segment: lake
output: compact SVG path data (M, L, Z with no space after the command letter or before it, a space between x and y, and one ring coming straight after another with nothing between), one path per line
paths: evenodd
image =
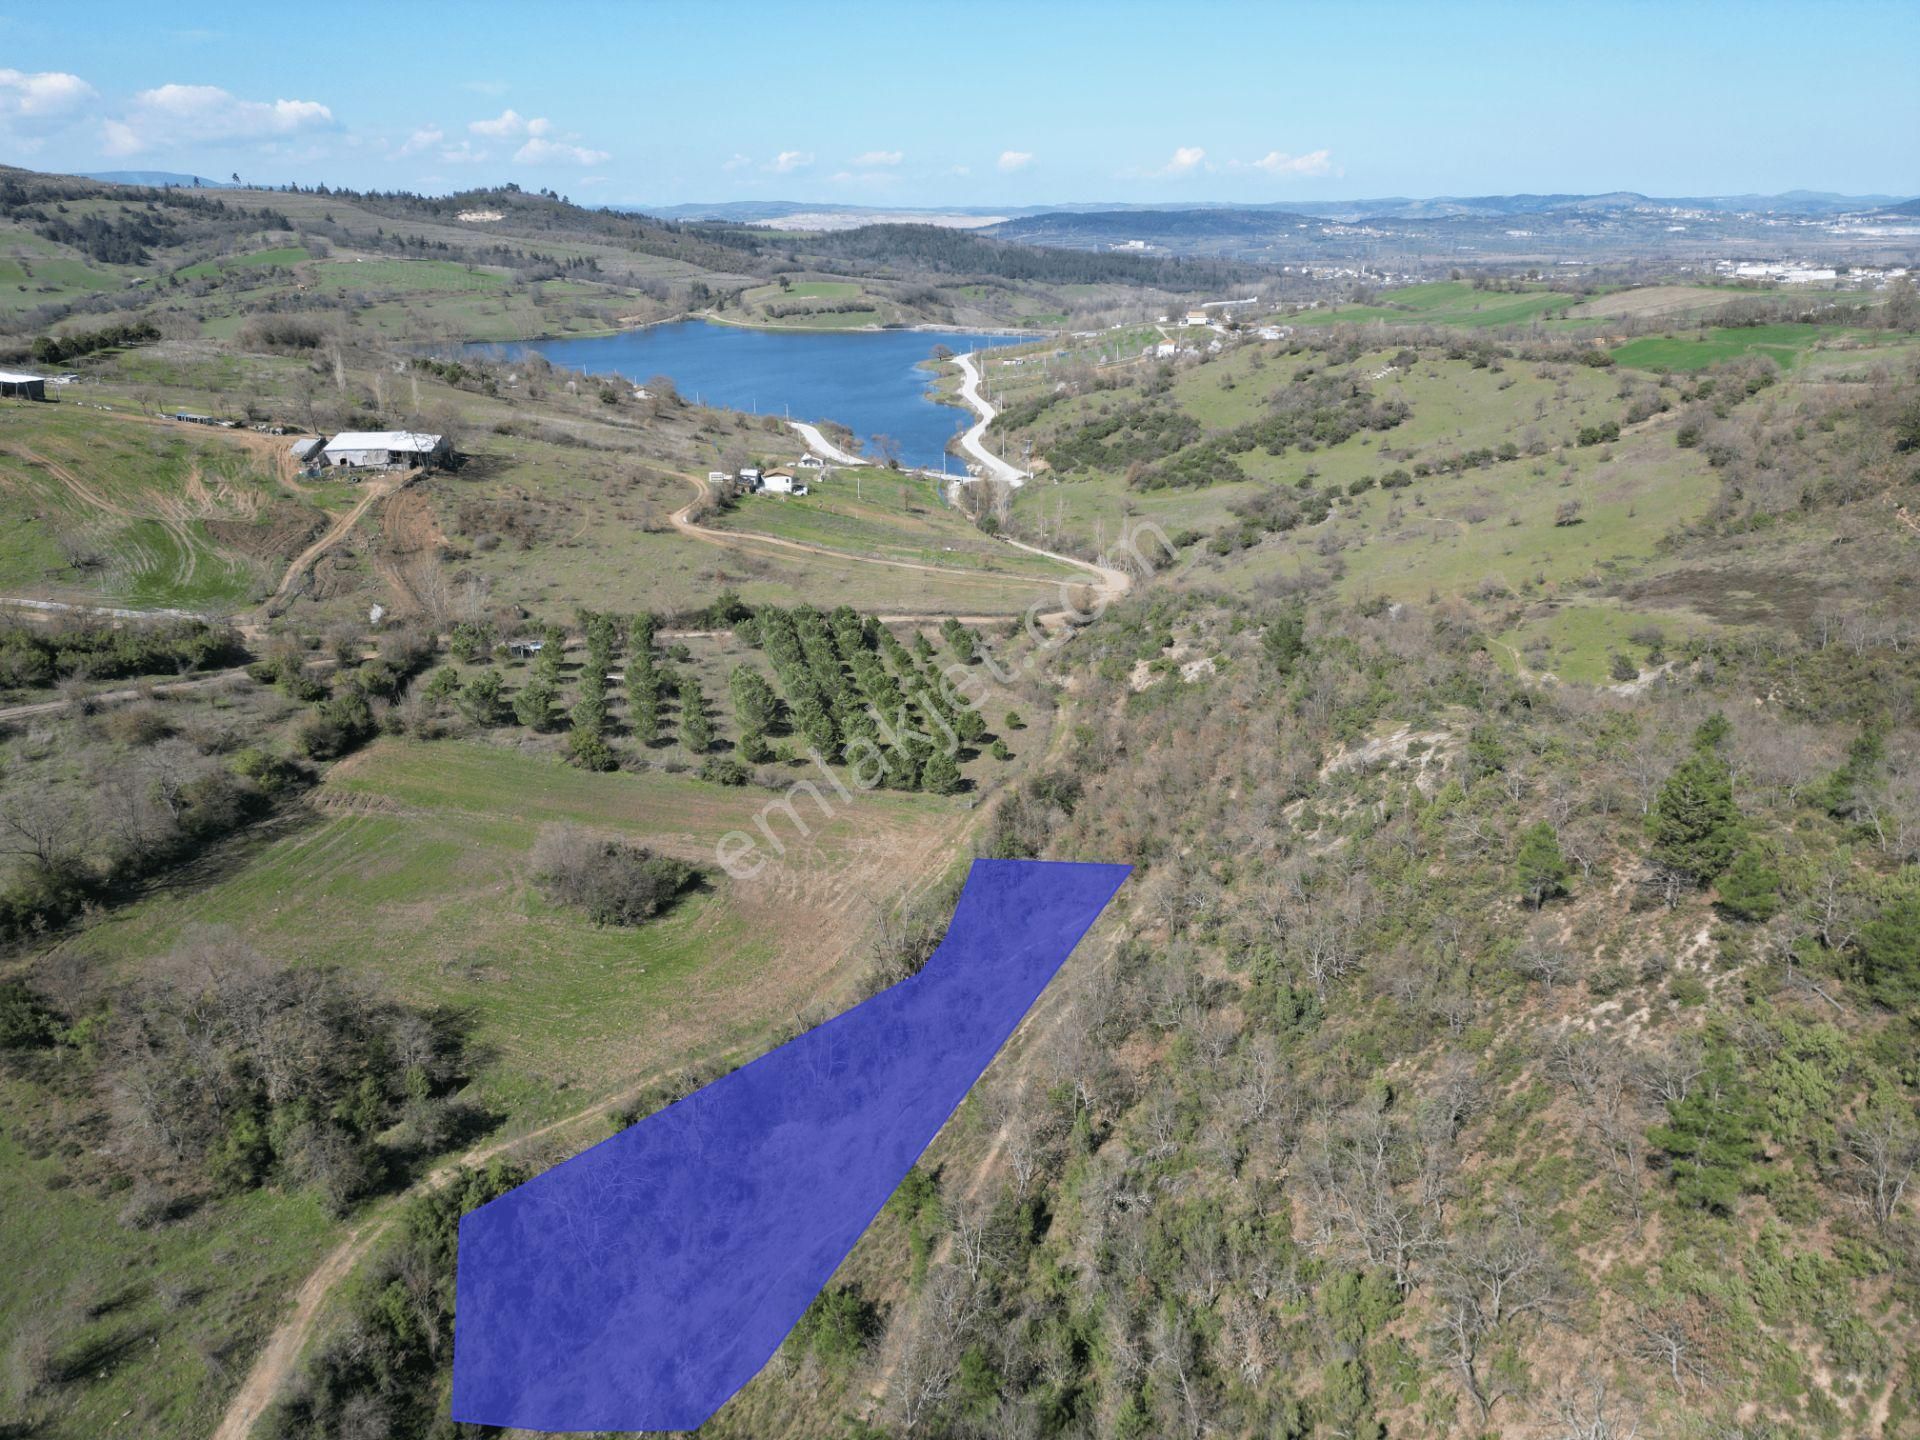
M948 440L973 422L972 411L935 403L928 395L935 372L918 368L940 344L955 352L1020 343L1033 337L905 330L833 332L758 329L693 320L653 326L603 337L540 340L505 346L473 346L475 353L539 353L557 366L598 374L616 373L639 384L658 374L671 378L683 396L701 403L810 421L831 420L847 425L865 442L878 433L899 441L903 463L940 469Z

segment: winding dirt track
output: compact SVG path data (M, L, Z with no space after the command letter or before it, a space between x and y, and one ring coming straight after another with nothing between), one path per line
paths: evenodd
M1007 585L1010 577L990 576L923 563L866 556L785 538L711 529L693 520L691 512L709 496L705 481L684 473L679 477L695 490L694 498L669 516L677 532L719 547L739 550L765 548L819 555L830 559L935 574L959 581ZM1093 604L1100 609L1130 591L1133 580L1123 571L1002 537L1004 544L1086 572L1093 578ZM952 618L970 623L993 623L1009 619L1008 614L951 616L945 613L881 615L883 621L899 623L930 623ZM1066 624L1078 611L1063 598L1062 608L1036 615L1039 624L1050 628ZM1042 588L1050 582L1035 581Z
M410 472L397 478L390 477L365 481L366 492L359 501L291 562L274 594L264 608L270 612L274 606L283 605L303 576L325 553L347 536L373 506L404 487L412 477Z

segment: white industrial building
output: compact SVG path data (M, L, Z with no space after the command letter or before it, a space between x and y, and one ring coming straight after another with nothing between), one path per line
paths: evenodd
M324 448L322 453L326 464L331 467L379 468L429 465L443 460L449 454L449 446L442 435L400 431L345 432L335 436Z

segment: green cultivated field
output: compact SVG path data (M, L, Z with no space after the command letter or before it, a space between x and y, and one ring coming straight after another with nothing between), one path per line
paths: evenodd
M1880 337L1874 332L1808 324L1780 324L1732 328L1714 328L1691 336L1651 337L1628 341L1612 351L1617 363L1641 369L1695 371L1729 360L1757 354L1771 358L1784 369L1792 368L1812 347L1838 342L1871 343Z
M1289 318L1288 324L1314 326L1375 321L1481 328L1523 325L1578 303L1581 296L1547 290L1514 293L1478 290L1461 280L1410 286L1385 292L1378 302L1367 305L1348 305L1305 313Z

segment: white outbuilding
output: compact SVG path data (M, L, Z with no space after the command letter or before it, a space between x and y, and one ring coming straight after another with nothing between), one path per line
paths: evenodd
M37 400L45 400L45 377L33 374L0 370L0 396L16 397Z
M327 444L322 452L326 464L331 467L379 468L428 465L445 459L450 448L442 435L401 431L375 432L342 432Z

